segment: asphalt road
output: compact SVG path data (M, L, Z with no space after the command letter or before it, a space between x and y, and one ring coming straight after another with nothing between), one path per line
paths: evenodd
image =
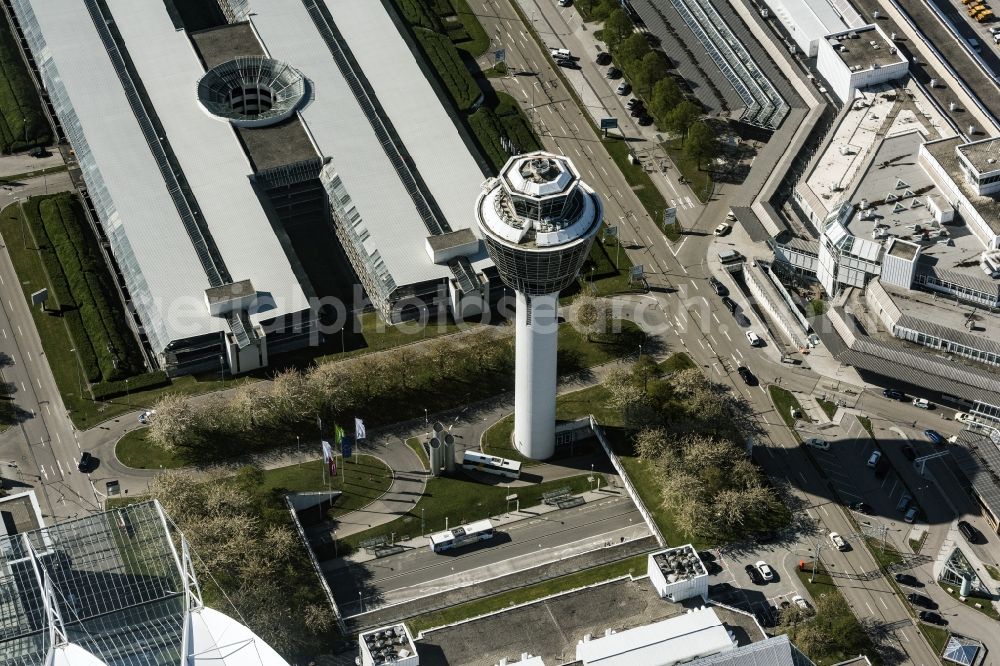
M373 602L380 607L397 604L521 571L594 549L607 541L631 540L648 536L649 532L638 510L625 493L573 508L545 514L501 526L494 540L440 554L423 547L381 559L365 561L365 569L371 576L363 580L358 577L336 576L336 569L332 569L329 578L339 605L346 615L356 614L362 607L359 603L360 591L364 610L371 611Z

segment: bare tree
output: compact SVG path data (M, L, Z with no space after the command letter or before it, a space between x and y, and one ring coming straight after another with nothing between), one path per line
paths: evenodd
M152 440L168 451L174 451L179 447L188 444L196 435L200 435L198 414L188 399L180 394L168 393L155 403L156 416L152 421L150 428L150 436Z
M667 431L662 428L656 427L648 427L639 431L635 437L634 442L634 448L640 459L647 460L659 459L672 445L671 439Z

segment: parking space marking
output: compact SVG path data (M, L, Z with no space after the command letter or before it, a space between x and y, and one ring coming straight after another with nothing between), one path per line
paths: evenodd
M865 604L868 609L870 614L874 616L875 612L874 610L868 602L869 601L865 601Z
M799 474L802 479L804 484L808 484L808 481L802 472L800 470Z

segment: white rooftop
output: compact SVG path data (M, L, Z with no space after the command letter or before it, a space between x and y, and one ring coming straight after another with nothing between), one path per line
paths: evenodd
M577 644L576 658L586 666L667 666L734 649L735 645L727 630L712 608L704 608L683 615Z
M311 83L312 97L301 110L301 117L321 156L331 159L369 235L364 245L370 254L376 251L398 285L442 278L451 274L447 266L433 265L422 249L429 234L412 201L301 0L270 0L256 5L250 19L268 55L298 68ZM472 211L484 176L381 3L358 0L323 2L330 13L406 149L452 230L474 228ZM485 249L478 261L485 261Z
M767 0L767 4L802 50L808 52L812 43L828 34L853 27L841 15L827 0Z

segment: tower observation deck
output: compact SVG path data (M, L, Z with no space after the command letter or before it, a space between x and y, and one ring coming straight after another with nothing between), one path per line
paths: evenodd
M516 337L514 446L526 457L543 460L553 455L555 443L556 366L559 292L573 282L579 272L603 219L603 205L599 196L584 182L570 160L565 157L539 151L510 158L498 176L485 182L476 205L477 221L485 239L488 253L498 269L503 283L516 292Z

